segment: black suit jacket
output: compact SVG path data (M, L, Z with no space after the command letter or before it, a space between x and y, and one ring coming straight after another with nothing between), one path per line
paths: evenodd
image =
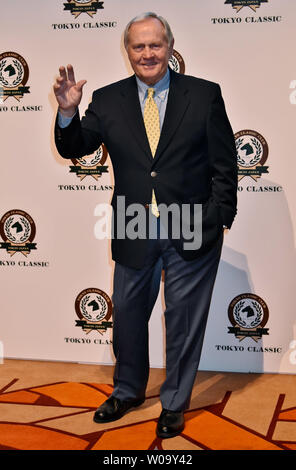
M152 157L145 129L138 96L138 91L135 76L120 81L97 90L93 94L92 101L81 121L78 112L67 128L61 129L56 120L55 139L58 152L65 158L78 158L95 151L103 141L106 146L113 164L115 187L112 202L114 210L114 219L117 220L117 195L125 196L126 205L133 203L141 203L146 208L151 201L152 188L158 204L188 204L201 203L203 216L202 225L202 246L198 249L184 250L184 238L171 239L176 249L185 260L193 260L210 249L220 237L224 225L230 228L236 213L237 191L237 159L233 133L226 112L219 85L208 81L170 71L171 79L166 112L158 147L154 158ZM147 239L117 239L115 222L115 237L112 241L112 255L114 260L122 264L137 268L142 268L147 249ZM181 224L181 220L170 220L168 230L171 236L171 224ZM192 215L190 225L193 230L194 219ZM157 173L153 178L152 172Z

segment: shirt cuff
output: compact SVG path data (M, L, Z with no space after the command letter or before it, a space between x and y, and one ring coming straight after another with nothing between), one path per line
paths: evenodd
M60 128L65 128L69 126L72 121L73 117L74 117L76 113L76 111L72 117L68 117L64 116L59 112L58 113L58 124Z

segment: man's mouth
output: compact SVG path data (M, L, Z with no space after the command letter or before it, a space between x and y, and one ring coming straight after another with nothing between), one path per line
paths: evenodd
M158 64L154 62L152 63L145 63L141 65L146 68L151 68L157 65Z

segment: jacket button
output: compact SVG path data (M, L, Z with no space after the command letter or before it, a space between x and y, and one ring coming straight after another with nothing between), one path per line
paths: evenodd
M157 172L153 171L152 170L151 175L152 177L156 177L157 176Z

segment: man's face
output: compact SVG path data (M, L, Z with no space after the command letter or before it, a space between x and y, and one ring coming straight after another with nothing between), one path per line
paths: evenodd
M168 66L168 62L173 50L173 42L169 47L165 33L165 30L161 22L155 18L148 18L146 19L132 24L129 30L128 37L127 53L132 67L135 73L139 78L143 82L150 86L158 82L165 74Z

